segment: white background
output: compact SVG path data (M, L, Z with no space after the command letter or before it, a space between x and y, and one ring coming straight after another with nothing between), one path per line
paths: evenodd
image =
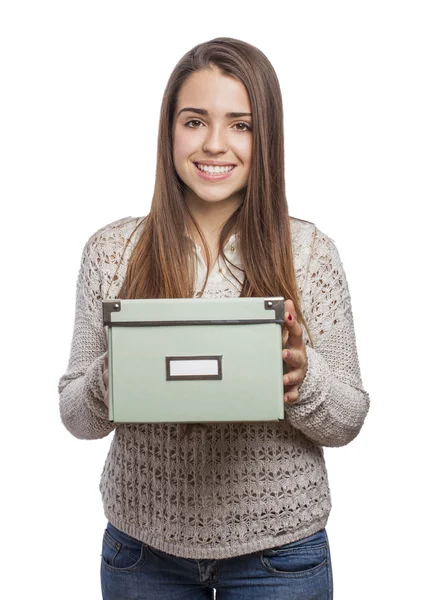
M23 2L10 0L0 3L0 195L2 203L2 416L1 445L2 589L11 584L7 598L53 598L93 600L101 597L99 577L101 542L105 524L98 484L110 440L78 441L63 428L58 413L58 380L67 367L73 324L76 280L83 246L94 231L117 218L147 215L153 193L159 108L169 74L183 54L198 43L221 35L238 38L260 47L272 63L281 83L285 115L287 193L291 215L313 222L337 243L350 287L362 376L371 399L371 409L360 436L346 447L326 450L333 505L327 529L331 545L336 600L433 598L437 588L439 497L433 493L438 477L439 356L438 289L439 119L439 18L436 1L371 1L188 3L93 0Z

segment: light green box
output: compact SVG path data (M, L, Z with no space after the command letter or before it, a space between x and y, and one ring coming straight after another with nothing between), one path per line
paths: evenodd
M284 418L284 399L282 345L282 326L284 322L284 299L280 297L254 298L227 298L211 299L195 298L173 299L120 299L103 301L103 324L108 327L109 419L117 423L162 422L203 422L274 421Z

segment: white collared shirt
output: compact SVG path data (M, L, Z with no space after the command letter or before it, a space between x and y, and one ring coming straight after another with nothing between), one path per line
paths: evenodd
M219 256L209 275L207 285L223 283L226 279L239 291L244 278L243 273L238 267L242 268L241 258L239 248L239 233L230 236L224 248L224 253L226 257L233 265L227 263ZM195 297L201 297L200 293L203 287L207 272L207 266L202 255L201 247L193 241L197 257L197 267ZM241 283L240 285L231 274L228 269L228 267Z

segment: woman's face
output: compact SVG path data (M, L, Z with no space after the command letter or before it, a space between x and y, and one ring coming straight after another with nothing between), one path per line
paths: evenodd
M190 206L195 203L200 204L226 203L234 210L242 202L243 190L247 184L252 156L252 129L251 107L246 89L241 82L232 77L223 75L216 69L199 71L192 74L186 79L179 92L173 126L173 160L177 173L186 186L185 199ZM201 172L196 165L217 162L235 166L229 173L209 173ZM232 115L227 113L246 113Z

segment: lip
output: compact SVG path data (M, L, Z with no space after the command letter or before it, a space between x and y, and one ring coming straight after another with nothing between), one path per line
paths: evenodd
M211 166L236 166L236 164L235 163L231 163L219 161L211 160L205 160L201 161L193 161L194 163Z
M235 167L228 172L223 174L209 174L202 171L197 167L196 163L193 163L196 171L200 178L207 181L218 181L223 180L229 178L232 174L234 170ZM232 165L225 165L228 166L234 166Z

